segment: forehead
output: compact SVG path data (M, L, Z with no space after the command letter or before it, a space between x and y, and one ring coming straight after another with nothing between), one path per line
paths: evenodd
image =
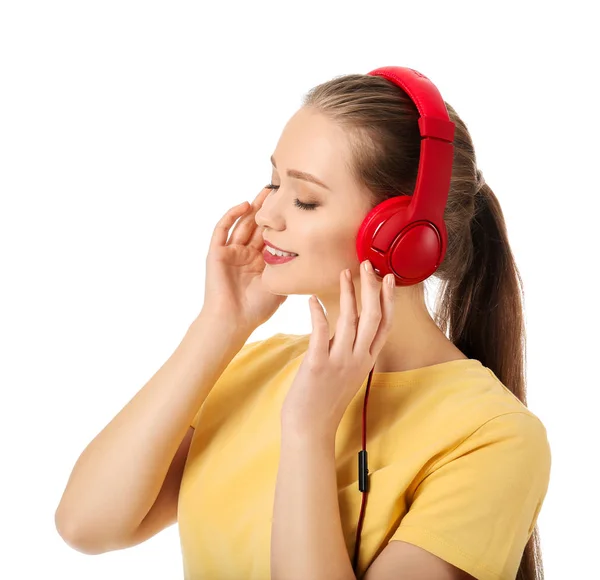
M288 169L292 169L309 173L315 176L331 188L331 199L336 204L341 203L345 210L359 214L367 212L371 209L371 193L367 188L356 183L349 169L351 157L350 152L350 141L342 128L324 115L309 109L301 108L290 119L285 126L273 154L279 176L283 177ZM309 186L306 182L299 181L302 187Z
M341 128L324 115L308 109L300 108L285 125L273 155L277 163L277 167L279 171L291 168L312 173L334 188L333 180L336 174L344 169L348 153L348 142L346 136Z

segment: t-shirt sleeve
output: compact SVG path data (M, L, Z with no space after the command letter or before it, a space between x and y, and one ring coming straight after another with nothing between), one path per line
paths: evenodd
M227 366L213 387L213 389L231 373L234 368L239 366L249 356L261 345L270 339L264 339L246 343L233 358ZM196 428L203 409L204 403L203 403L192 420L191 425L194 429Z
M389 541L401 540L418 546L465 571L480 580L500 580L515 579L525 546L533 530L548 488L551 464L550 448L545 427L535 415L522 412L513 412L494 417L486 422L454 449L437 462L416 488L409 509Z

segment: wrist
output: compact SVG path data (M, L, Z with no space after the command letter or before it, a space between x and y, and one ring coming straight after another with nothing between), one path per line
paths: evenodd
M233 318L220 316L203 310L194 320L189 327L188 333L194 334L200 332L209 332L214 334L215 339L223 338L234 345L239 343L241 348L253 332L246 329L238 324Z
M315 424L312 425L300 424L297 421L282 414L281 419L281 432L282 440L293 445L327 445L335 443L337 428L332 425L323 426L319 427Z

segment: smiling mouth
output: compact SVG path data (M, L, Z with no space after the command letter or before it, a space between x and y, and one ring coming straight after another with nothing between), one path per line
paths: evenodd
M298 255L286 256L280 256L272 254L265 248L263 252L263 258L266 263L271 265L284 264L294 260Z
M286 254L284 255L277 254L272 252L270 246L265 245L265 251L269 253L271 255L277 257L295 257L299 255L291 252L283 252Z

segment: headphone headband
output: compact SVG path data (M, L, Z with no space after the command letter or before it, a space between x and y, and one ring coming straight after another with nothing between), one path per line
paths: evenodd
M367 75L384 77L400 87L414 101L420 116L418 122L421 139L420 157L416 185L412 196L393 196L371 210L361 226L357 240L357 252L360 262L369 259L380 276L393 272L399 285L415 284L430 276L439 266L445 254L447 245L447 233L443 218L448 196L453 164L453 144L455 125L450 119L444 102L436 86L424 75L410 68L393 66L376 68Z

